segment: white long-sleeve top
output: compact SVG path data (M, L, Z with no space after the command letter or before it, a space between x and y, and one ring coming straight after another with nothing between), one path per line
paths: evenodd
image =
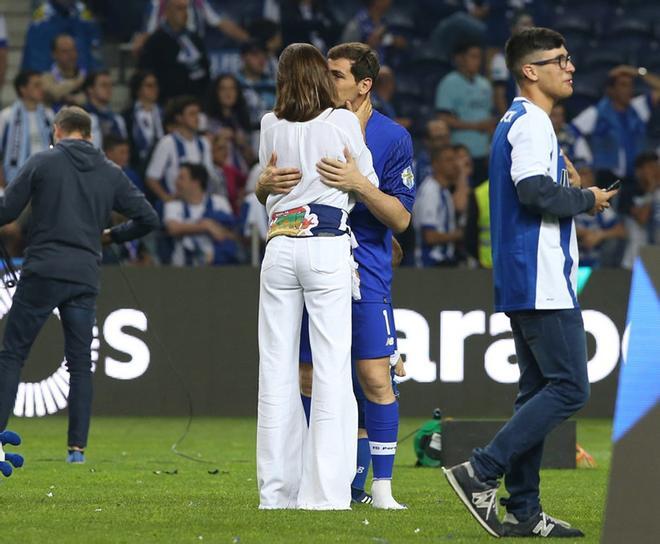
M354 113L347 110L328 108L314 119L304 122L293 122L278 119L272 112L265 115L261 121L259 156L261 167L266 168L273 152L277 154L277 168L298 168L302 173L302 181L287 195L272 194L267 198L266 207L269 218L274 213L288 210L310 204L321 204L335 207L350 212L355 203L354 195L328 186L322 182L316 168L317 162L326 157L338 159L345 162L344 151L345 146L354 158L360 172L369 179L374 186L378 187L379 182L373 166L372 156L365 143L358 120Z

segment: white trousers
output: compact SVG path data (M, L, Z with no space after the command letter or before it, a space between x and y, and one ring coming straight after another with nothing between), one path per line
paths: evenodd
M257 444L257 474L261 509L297 508L306 509L350 509L350 485L354 476L357 441L357 409L352 387L350 351L351 347L351 294L350 241L348 236L301 238L279 236L268 242L261 271L259 314L259 349L260 357ZM308 310L311 348L314 354L313 391L309 429L306 424L300 396L299 373L299 346L303 302Z

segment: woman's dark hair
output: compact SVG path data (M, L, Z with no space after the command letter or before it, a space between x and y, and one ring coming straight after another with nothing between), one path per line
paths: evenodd
M208 117L219 121L224 125L230 126L235 129L238 128L248 131L251 129L250 116L241 85L237 78L233 75L228 73L223 73L218 76L209 87L204 106L204 110ZM227 79L233 81L237 91L237 98L235 103L231 108L231 113L227 117L222 111L222 107L218 98L218 90L221 83Z
M152 71L144 70L137 70L131 77L129 82L130 96L133 103L138 99L138 94L145 80L146 79L151 76L156 77Z
M277 94L276 103L273 111L278 118L294 122L303 122L312 119L328 108L334 108L336 100L336 89L326 60L319 50L310 44L300 43L295 43L286 47L280 56L277 77Z
M538 51L545 51L567 46L562 35L555 31L547 28L539 27L533 27L517 33L510 37L505 46L505 54L506 64L508 68L514 75L517 81L522 81L524 77L521 70L524 60L531 54Z

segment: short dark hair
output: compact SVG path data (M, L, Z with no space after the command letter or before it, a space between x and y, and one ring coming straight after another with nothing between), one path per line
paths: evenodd
M455 46L453 50L453 55L460 55L465 53L473 48L477 48L481 50L483 49L483 46L479 43L475 41L461 41L463 42L458 42Z
M110 77L111 75L108 70L100 70L94 71L89 73L85 79L83 83L82 90L85 92L96 84L97 79L102 76L106 76Z
M605 83L605 88L610 89L617 84L618 81L622 78L627 78L631 80L635 80L633 76L628 74L616 74L618 75L608 76Z
M471 157L471 154L469 148L465 144L459 143L455 143L457 144L452 144L451 147L455 150L453 151L466 150Z
M130 145L128 139L112 134L106 134L103 138L103 148L104 152L108 152L121 145Z
M13 84L16 94L16 96L21 97L20 89L24 87L29 84L31 78L35 76L41 76L40 72L32 70L22 70L16 75L14 79Z
M188 162L184 162L180 164L180 168L186 168L189 172L192 179L200 183L201 188L206 192L208 185L209 174L205 166L201 164Z
M75 38L70 34L65 32L63 33L58 34L52 39L51 44L51 52L55 51L56 47L57 47L57 43L60 38L65 37L71 38L74 42L75 44Z
M511 36L505 46L505 54L506 64L508 68L514 75L517 81L522 81L524 78L521 68L524 59L529 55L537 51L545 51L567 46L564 37L559 33L551 29L540 27L533 27L522 31Z
M435 162L436 160L440 159L441 155L447 151L455 152L455 148L450 144L445 144L447 145L442 145L435 148L431 150L431 163Z
M174 97L168 101L165 111L165 118L172 122L176 122L176 117L182 114L188 106L195 105L201 108L199 100L195 97L190 95L183 95Z
M70 134L79 131L83 138L87 139L91 137L91 118L87 112L82 108L77 106L64 106L57 114L54 119L53 124L61 129L64 134Z
M651 151L647 151L639 154L635 159L634 164L635 168L640 168L651 162L658 163L658 156L655 152Z
M351 70L356 82L369 78L375 83L380 70L380 65L378 57L375 51L366 44L358 42L349 42L337 45L331 48L328 52L328 59L335 60L343 58L352 61Z

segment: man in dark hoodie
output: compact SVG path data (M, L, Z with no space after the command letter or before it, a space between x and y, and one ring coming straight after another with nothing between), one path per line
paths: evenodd
M26 162L0 200L0 226L14 221L31 200L32 222L28 235L22 272L7 319L0 359L0 433L4 430L14 405L22 367L40 330L54 309L58 307L64 333L67 367L70 374L68 449L67 462L83 462L90 421L92 397L91 352L96 301L99 290L99 266L101 259L102 243L121 243L144 235L160 225L157 215L144 196L114 163L110 162L91 144L91 118L83 109L73 106L61 109L54 120L54 147L34 155ZM124 223L109 229L112 210L130 219Z

